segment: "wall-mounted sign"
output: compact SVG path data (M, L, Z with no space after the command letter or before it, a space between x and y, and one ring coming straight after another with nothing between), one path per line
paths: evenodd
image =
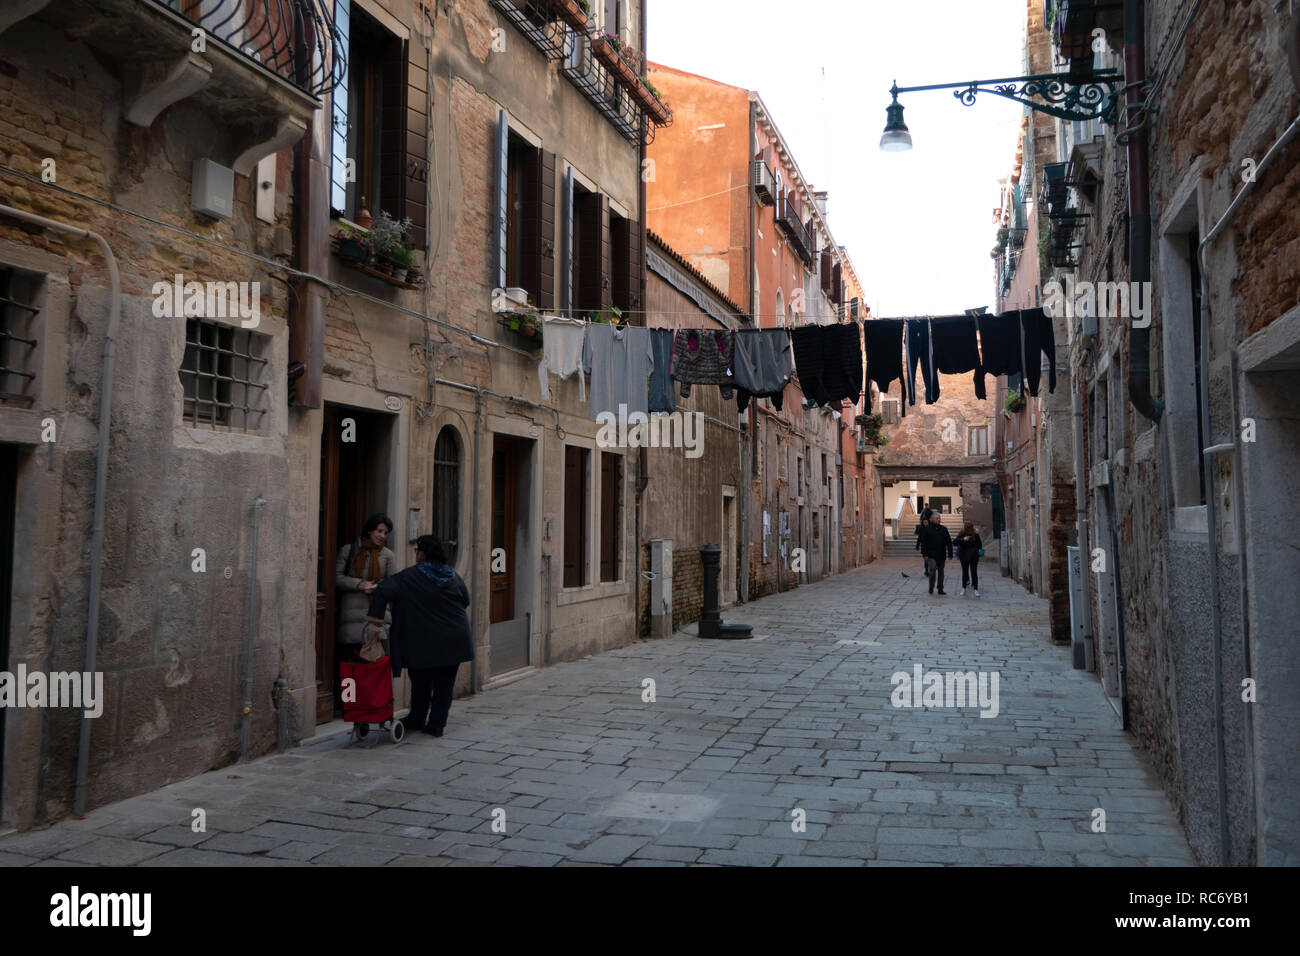
M384 403L387 409L394 412L400 411L402 409L403 405L402 399L396 396L390 396L385 396Z

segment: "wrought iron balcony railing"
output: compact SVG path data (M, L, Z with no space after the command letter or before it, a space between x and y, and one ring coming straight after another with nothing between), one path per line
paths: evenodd
M776 224L786 235L802 260L809 266L813 261L814 251L811 237L800 216L800 211L787 194L780 199L777 205L775 217Z
M308 93L318 96L331 90L343 80L347 67L347 41L332 17L334 6L330 0L143 0L172 11L189 20L205 33L207 41L215 39L235 49L249 59Z

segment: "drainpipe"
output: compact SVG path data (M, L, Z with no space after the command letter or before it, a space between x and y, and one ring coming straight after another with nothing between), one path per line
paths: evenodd
M1090 542L1085 483L1084 454L1083 382L1081 373L1076 373L1074 387L1072 391L1073 443L1075 483L1077 543L1079 548L1081 589L1080 612L1082 620L1083 642L1083 661L1074 661L1075 666L1087 668L1090 663L1093 635L1088 582L1091 578L1085 575L1084 569L1090 567Z
M753 476L757 474L758 454L756 435L758 400L752 398L748 410L749 424L741 438L740 459L742 483L740 513L741 528L740 541L741 545L738 569L737 595L740 603L747 603L750 558L751 506ZM748 301L749 317L754 329L759 327L758 291L754 281L756 262L756 214L753 201L747 190L748 210L747 228L746 283L749 290ZM753 158L757 153L756 104L751 96L749 103L749 157L746 165L747 177L751 174Z
M479 580L479 507L480 477L480 450L483 415L483 391L480 385L475 391L476 405L473 460L474 464L474 488L472 506L471 584L472 588L472 596L469 612L469 622L472 639L477 645L476 612L480 599ZM474 655L471 660L471 693L477 693L479 689L478 654L476 645Z
M98 245L105 259L110 281L110 307L102 354L99 426L93 506L85 660L84 670L88 674L95 673L99 615L101 599L105 501L108 465L114 367L114 342L120 314L120 280L117 261L107 241L98 233L42 217L5 205L0 205L0 214L49 229L92 241ZM85 814L91 725L83 710L80 718L73 812L78 818Z
M1145 82L1145 13L1143 0L1124 0L1124 16L1126 121L1131 123L1134 116L1142 116L1141 126L1128 133L1127 150L1129 187L1130 279L1135 282L1149 283L1151 279L1151 232L1149 154L1149 141L1146 125ZM1138 413L1157 424L1165 406L1151 395L1150 328L1137 328L1129 324L1129 367L1128 386L1130 402Z
M253 503L252 532L252 558L248 592L247 619L243 688L243 700L240 736L240 763L247 759L250 741L252 704L257 580L258 542L261 510L267 502L260 495Z
M1220 839L1220 865L1228 866L1230 854L1226 786L1225 730L1223 720L1222 617L1219 604L1220 595L1218 570L1219 552L1217 513L1217 496L1214 489L1214 456L1221 453L1236 453L1236 443L1231 441L1202 449L1202 458L1206 495L1212 630L1213 634L1217 786ZM1203 386L1199 412L1203 436L1209 441L1211 433L1209 401L1210 297L1206 256L1209 245L1221 234L1247 194L1251 192L1264 171L1300 131L1300 117L1290 124L1256 167L1256 174L1233 199L1228 208L1198 245L1201 279L1200 363L1199 374ZM1234 479L1239 485L1241 468L1234 469Z

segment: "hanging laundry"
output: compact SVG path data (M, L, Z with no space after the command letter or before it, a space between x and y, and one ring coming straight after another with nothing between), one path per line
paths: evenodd
M653 368L650 329L638 327L618 328L610 324L590 323L587 327L583 356L583 368L591 374L589 419L595 422L602 411L620 415L619 405L626 405L626 414L637 412L648 415L649 397L648 380Z
M995 316L982 314L978 319L981 354L981 367L975 372L976 394L982 397L985 392L984 374L1005 375L1022 373L1024 366L1021 327L1018 312L1013 312Z
M1053 320L1040 308L1021 310L1018 316L1023 336L1025 365L1024 369L1029 395L1038 396L1042 371L1040 353L1047 357L1049 365L1049 393L1054 393L1056 382L1056 362Z
M675 396L670 375L671 363L674 345L674 332L670 329L652 329L650 333L653 362L653 368L649 383L649 411L670 413L676 410Z
M586 401L585 378L582 373L583 350L586 323L582 320L567 317L545 316L543 323L543 356L538 367L539 382L543 402L550 402L548 372L562 379L566 379L576 374L578 378L580 401Z
M826 363L826 327L815 325L800 327L790 330L799 382L806 399L817 405L825 405L831 402L825 385Z
M931 319L932 343L935 372L943 374L954 374L975 371L975 393L977 398L983 399L987 396L984 391L977 337L977 314L958 316L949 316Z
M783 393L794 369L794 358L789 334L783 329L749 329L736 331L734 340L733 367L739 409L744 412L751 398L769 398L778 411L783 410Z
M861 399L863 385L862 340L857 323L852 322L824 326L823 340L826 351L823 378L828 400L825 404L838 404L846 398L855 404Z
M915 377L918 364L921 370L923 384L925 388L924 400L926 404L933 404L939 399L939 388L938 375L934 368L931 350L931 330L929 318L907 320L907 334L906 338L908 354L905 379L907 384L908 400L911 405L916 405Z
M863 322L864 345L867 357L866 375L868 380L875 383L882 394L887 392L890 384L896 379L902 382L904 377L903 358L903 338L905 323L903 319L874 319Z
M671 371L671 377L679 382L681 397L689 397L691 384L720 385L723 399L732 399L733 378L730 373L734 346L734 333L729 330L677 330L675 337Z

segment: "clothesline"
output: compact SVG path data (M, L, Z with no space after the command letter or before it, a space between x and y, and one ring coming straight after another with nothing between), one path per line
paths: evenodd
M907 404L916 405L915 375L920 367L926 405L940 398L939 375L973 372L976 398L985 399L985 375L1020 374L1030 395L1038 395L1042 353L1050 356L1049 391L1055 390L1055 346L1051 320L1041 308L989 315L986 309L973 309L959 315L854 320L789 327L750 329L653 329L621 323L617 325L575 317L545 317L543 328L544 355L537 370L544 399L549 400L548 374L579 378L580 398L585 399L586 374L591 374L590 419L608 413L674 412L673 382L687 398L693 385L717 385L728 401L734 392L741 411L753 397L768 397L780 411L784 389L796 374L806 397L816 406L835 407L847 400L856 405L874 384L884 394L895 380L900 381Z

